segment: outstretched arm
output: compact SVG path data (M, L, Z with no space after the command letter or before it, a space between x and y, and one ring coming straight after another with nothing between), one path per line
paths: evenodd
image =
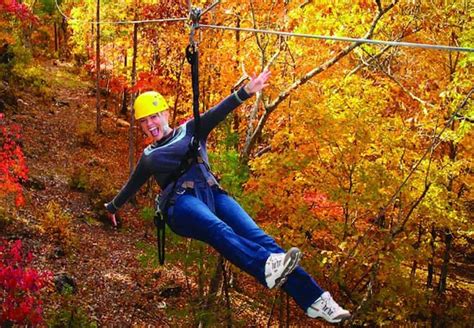
M226 98L218 104L205 113L201 115L201 136L205 138L216 125L224 120L226 116L246 100L256 93L268 86L267 82L270 76L270 71L263 71L257 77L254 73L249 82L245 86Z
M143 184L147 181L151 174L144 164L143 154L131 176L127 182L120 191L114 198L111 202L104 204L107 210L109 218L114 226L118 225L117 224L115 214L124 203L138 191Z

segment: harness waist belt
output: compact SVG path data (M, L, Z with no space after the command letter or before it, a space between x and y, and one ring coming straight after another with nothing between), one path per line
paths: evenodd
M196 184L195 182L191 180L187 180L187 181L182 182L181 187L185 189L194 189ZM209 177L206 181L209 186L215 186L219 184L213 179Z

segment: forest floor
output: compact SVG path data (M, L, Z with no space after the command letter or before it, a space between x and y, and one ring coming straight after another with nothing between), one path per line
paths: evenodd
M188 304L197 300L199 292L195 279L184 272L182 267L169 262L164 266L145 264L143 260L156 243L152 221L143 219L138 208L127 204L121 213L124 219L120 228L114 228L97 212L97 195L111 189L110 194L118 190L128 177L128 128L118 126L112 117L102 117L102 134L95 134L95 101L94 87L89 78L68 64L45 61L38 64L44 72L45 84L49 86L49 96L26 89L16 92L19 99L19 110L10 117L21 126L23 145L29 171L29 181L25 187L26 205L17 212L17 223L6 225L5 235L10 239L20 238L32 253L35 267L53 272L57 280L57 287L50 286L44 305L45 315L49 323L68 322L72 317L84 327L87 321L108 327L145 327L190 326L195 307ZM262 305L233 289L231 293L234 325L239 326L265 326L274 294L267 291L245 275L239 275L240 285L250 286L245 294L267 293L268 304ZM320 322L307 320L304 314L292 304L290 326L310 327L325 326ZM56 291L64 277L73 278L68 295ZM210 326L226 326L225 322L215 323ZM152 199L145 204L151 207ZM143 196L139 201L143 205ZM277 323L276 314L273 323Z

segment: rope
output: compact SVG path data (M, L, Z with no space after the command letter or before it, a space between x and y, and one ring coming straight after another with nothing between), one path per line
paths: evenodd
M219 25L211 25L201 24L200 27L205 28L227 30L250 32L268 34L284 36L316 39L358 43L366 43L384 45L399 46L430 49L433 50L457 51L470 52L474 52L474 48L464 47L458 47L442 45L418 43L395 41L388 41L371 39L357 38L345 37L331 36L308 34L296 33L280 31L256 29L252 28L242 28Z

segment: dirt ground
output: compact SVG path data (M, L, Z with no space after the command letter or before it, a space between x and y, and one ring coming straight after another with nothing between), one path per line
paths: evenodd
M37 268L51 271L57 280L70 278L74 281L70 295L59 294L57 286L51 285L44 301L44 311L48 321L61 312L67 319L82 317L103 327L159 327L191 325L195 306L189 306L201 295L194 275L184 272L183 267L169 262L165 266L143 265L143 260L156 241L152 222L143 219L139 209L151 205L153 192L145 191L138 197L139 206L126 205L122 213L123 220L120 229L112 227L97 209L97 199L94 188L111 189L111 193L118 191L128 176L128 128L118 126L114 112L119 105L109 101L108 115L102 118L102 134L94 133L96 116L94 87L87 76L67 64L48 62L41 63L50 94L36 94L30 90L18 91L19 110L11 116L12 121L22 126L23 148L29 170L29 181L25 186L26 206L17 211L17 222L6 227L5 235L10 239L20 238L35 257L34 264ZM248 276L239 274L239 288L231 289L232 319L234 326L250 327L266 326L275 292L266 291ZM66 229L55 234L42 228L47 211L68 219ZM321 322L306 320L303 312L291 304L290 325L299 327L324 326ZM249 295L267 293L268 305L257 304ZM277 317L285 314L277 306L270 325L278 325ZM189 245L189 241L181 240L178 246L167 251L183 251L182 245ZM226 322L212 322L210 326L227 326ZM217 306L224 306L224 297L220 297ZM191 264L191 270L197 270L196 264ZM205 247L206 257L211 250Z

